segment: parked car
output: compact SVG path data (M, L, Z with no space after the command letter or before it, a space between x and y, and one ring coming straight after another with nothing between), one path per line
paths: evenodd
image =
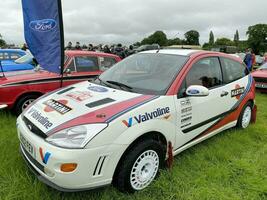
M36 99L45 93L61 88L61 75L56 74L45 71L41 69L39 70L29 70L16 72L12 72L4 73L0 79L0 108L4 108L7 107L14 110L16 114L20 114L26 107ZM82 81L87 80L92 80L99 75L108 68L109 68L121 59L119 57L111 54L99 53L84 51L66 51L65 71L63 78L63 87Z
M0 49L0 61L13 61L25 55L26 53L25 51L18 49Z
M27 70L31 70L35 68L38 64L36 60L34 58L31 53L27 52L27 54L21 57L14 61L2 61L1 64L0 68L0 72L7 72L16 71Z
M140 52L150 50L155 50L160 49L160 46L157 44L153 44L151 45L143 45L139 47L134 51L136 52Z
M253 72L252 71L252 75L254 79L256 82L256 89L261 92L267 93L267 63L264 64L257 70Z
M222 53L190 50L154 50L133 55L118 63L102 74L94 82L82 82L54 92L42 97L24 111L17 120L18 135L21 143L21 152L27 163L38 175L39 179L54 188L65 191L78 191L102 186L113 183L121 191L132 192L141 190L147 187L155 178L166 159L170 166L173 156L198 143L224 130L233 127L247 128L256 111L255 99L255 85L252 77L239 59Z

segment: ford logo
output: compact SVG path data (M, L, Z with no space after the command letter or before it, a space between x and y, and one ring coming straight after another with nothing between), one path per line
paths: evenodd
M42 32L47 32L53 30L56 26L57 24L55 20L51 19L42 19L44 20L39 20L31 21L29 25L32 30Z

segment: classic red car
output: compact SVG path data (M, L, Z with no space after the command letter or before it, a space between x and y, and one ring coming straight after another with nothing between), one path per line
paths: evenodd
M61 79L62 81L62 87L63 87L79 82L87 80L91 80L95 78L99 75L104 71L109 68L114 64L121 60L118 56L110 54L100 53L85 51L65 51L65 62L63 80L61 75L53 73L40 69L31 70L15 72L10 72L2 74L0 72L0 109L5 108L12 109L17 115L21 113L26 107L36 99L46 93L57 89L61 88Z
M252 75L256 82L256 87L257 91L267 93L267 63L266 63L263 65L257 70L253 72L252 71Z

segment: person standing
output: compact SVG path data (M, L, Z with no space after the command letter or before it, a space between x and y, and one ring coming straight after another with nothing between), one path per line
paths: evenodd
M249 71L253 70L252 69L252 55L250 49L247 49L246 52L245 59L244 57L244 62L246 65Z
M75 50L82 50L81 45L80 47L80 42L76 42Z
M68 44L65 49L66 50L72 50L74 48L72 46L72 42L68 42Z

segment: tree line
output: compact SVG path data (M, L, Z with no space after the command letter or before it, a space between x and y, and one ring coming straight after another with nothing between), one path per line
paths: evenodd
M239 37L239 33L237 29L232 39L224 37L215 39L215 36L211 30L209 36L209 41L203 44L202 48L208 50L209 50L215 47L224 46L236 46L239 51L245 51L245 49L250 48L257 54L263 53L267 52L267 24L258 24L248 27L246 34L248 36L248 40L241 41ZM155 43L161 46L182 45L200 45L199 41L200 35L198 31L194 30L190 30L183 35L185 39L181 39L177 37L172 39L168 39L166 35L163 31L157 31L151 35L145 38L140 42L136 43L133 45L138 46L146 44L153 44Z

